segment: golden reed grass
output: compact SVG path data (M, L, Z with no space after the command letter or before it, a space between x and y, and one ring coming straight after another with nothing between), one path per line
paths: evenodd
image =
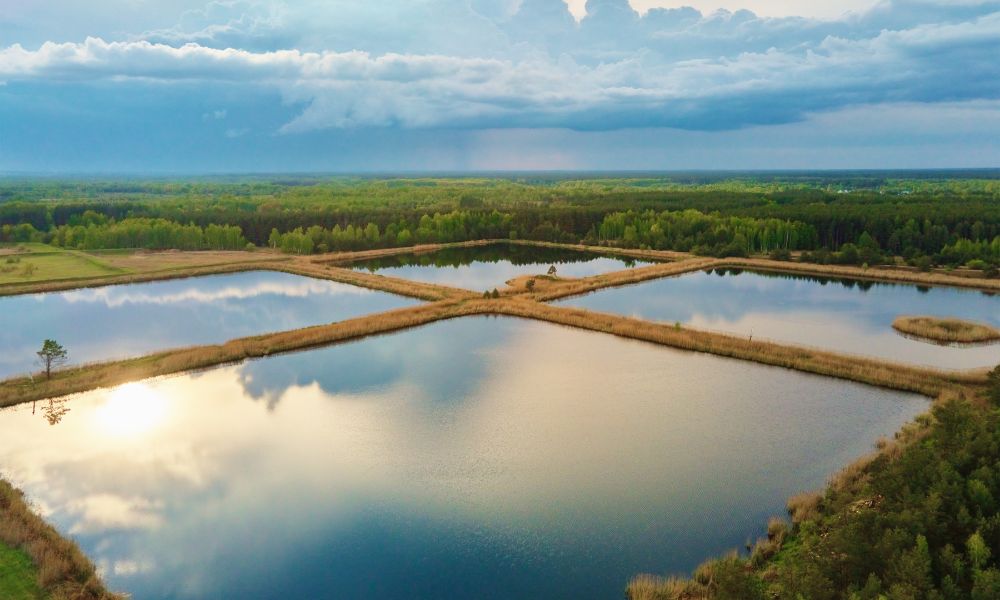
M427 283L338 267L331 264L323 264L303 259L269 265L268 269L304 276L330 280L338 282L425 300L435 301L439 300L477 297L477 293L467 290L436 284Z
M518 297L493 304L490 312L548 321L560 324L678 348L745 360L894 389L919 393L933 398L947 388L958 386L978 387L986 384L986 370L964 371L947 371L902 364L865 357L837 353L766 341L751 340L745 337L703 331L580 309L550 306Z
M413 246L388 248L348 252L334 252L310 256L310 260L316 262L340 265L362 260L407 254L426 254L449 248L464 248L485 246L505 242L505 240L482 239L462 242L427 244L421 244Z
M54 372L51 379L14 378L0 382L0 407L112 386L131 381L241 361L245 359L310 348L418 326L441 320L471 315L492 314L534 319L678 348L745 360L936 397L946 388L982 386L986 384L986 371L945 371L811 349L656 323L579 309L546 305L521 297L490 299L471 297L443 301L390 311L329 324L238 339L221 344L170 350L138 358L79 366Z
M29 556L36 568L38 585L51 599L96 600L107 600L123 598L109 592L101 581L94 566L74 542L63 537L32 510L25 501L22 493L7 482L0 479L0 542L23 551Z
M205 265L179 267L146 272L85 278L64 279L0 285L0 296L5 296L51 292L125 284L150 282L257 270L274 270L275 264L291 259L282 255L258 260L248 261L243 260Z
M955 318L943 318L928 316L902 316L895 319L892 324L893 328L907 335L939 342L948 342L968 344L990 342L1000 340L1000 330L989 325Z
M21 377L0 381L0 407L114 386L127 382L236 362L247 359L321 346L414 327L436 321L483 312L483 307L477 303L449 301L409 307L329 324L295 330L236 339L220 345L210 345L169 350L133 359L90 364L54 371L51 379Z

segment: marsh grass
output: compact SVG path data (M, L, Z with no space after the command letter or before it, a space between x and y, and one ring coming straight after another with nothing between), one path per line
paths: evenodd
M462 242L427 244L350 252L335 252L311 256L310 260L318 263L345 266L358 261L407 254L426 254L450 248L463 248L478 247L509 242L505 240L484 239Z
M981 386L986 384L986 370L968 371L946 371L894 363L865 357L842 354L784 344L686 328L677 328L670 324L661 324L615 315L567 307L556 307L519 298L492 306L495 312L546 321L684 349L740 359L899 390L915 392L934 398L946 388L957 386Z
M122 598L107 591L100 579L94 566L73 541L62 537L56 530L30 509L21 492L5 481L0 480L0 542L10 547L23 551L33 563L37 588L44 592L44 597L56 600L66 599L81 600L106 600Z
M276 258L252 261L240 261L207 265L189 266L164 270L153 270L148 272L128 273L95 277L78 274L68 278L53 280L46 279L27 282L10 283L0 285L0 296L5 296L51 292L126 284L171 280L202 276L260 270L274 270L275 263L289 260L285 257L274 257Z
M440 320L485 312L490 303L481 301L476 302L452 301L419 305L333 323L290 331L236 339L220 345L210 345L170 350L138 358L85 365L54 371L50 379L15 378L0 382L0 406L8 406L39 399L58 397L94 389L110 387L132 381L237 362L247 359L316 347L409 328Z
M473 291L436 284L432 284L349 269L308 260L297 259L291 261L269 265L268 269L309 277L329 280L424 300L435 301L453 298L472 298L479 295Z
M928 316L902 316L895 319L892 324L893 328L906 335L937 342L948 343L970 344L985 343L1000 340L1000 330L989 325L955 318L943 318Z

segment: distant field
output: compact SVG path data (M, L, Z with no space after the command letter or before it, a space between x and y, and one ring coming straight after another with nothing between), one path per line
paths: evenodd
M95 251L88 253L97 260L114 268L129 272L138 273L225 263L256 261L273 257L281 259L281 256L263 252L225 251L198 251L194 252L168 251L156 252L125 250L114 250L112 251Z
M283 255L265 252L219 251L171 251L153 252L141 250L101 250L88 252L64 249L42 244L19 244L15 245L0 245L0 286L7 284L34 284L71 279L102 277L121 275L137 275L153 272L188 269L213 265L255 262L272 259L283 260Z
M19 283L89 277L97 277L126 273L123 269L115 267L84 253L64 250L39 244L24 245L25 252L13 247L0 248L0 284Z
M44 598L46 594L37 586L35 570L28 556L22 551L0 544L0 598L7 600L34 600Z

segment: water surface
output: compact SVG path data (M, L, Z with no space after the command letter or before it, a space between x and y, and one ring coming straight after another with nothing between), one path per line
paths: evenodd
M607 289L561 301L571 306L671 323L678 322L695 327L923 365L954 369L992 366L1000 363L1000 345L950 346L905 337L892 329L891 324L899 315L926 315L961 318L1000 326L1000 297L979 291L944 287L925 287L844 279L828 279L796 275L721 269L654 280L631 286Z
M67 401L42 402L0 412L2 467L62 532L72 535L107 574L108 584L137 598L615 598L635 572L685 572L707 557L761 535L768 516L782 513L787 496L823 485L827 477L927 407L920 397L535 322L478 317L438 323L398 334L84 394Z
M490 290L503 287L505 282L518 276L546 274L551 266L556 267L556 276L574 278L591 276L654 263L629 258L561 248L526 246L511 244L493 244L485 246L445 249L428 253L398 255L353 262L349 267L385 275L474 290Z
M217 343L249 335L287 330L331 322L415 304L414 300L335 282L276 272L257 271L239 273L0 298L0 379L39 370L35 354L46 338L54 339L68 349L71 364L136 356L159 350L198 344Z

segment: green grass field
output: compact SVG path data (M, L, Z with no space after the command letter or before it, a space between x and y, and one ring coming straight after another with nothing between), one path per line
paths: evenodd
M7 600L33 600L41 599L46 596L37 585L35 569L27 555L22 551L0 544L0 598Z
M94 257L80 252L67 250L39 244L23 245L27 252L14 253L0 252L0 284L22 283L47 280L57 280L87 277L96 277L120 274L125 271L106 264ZM12 248L7 247L0 250L10 251Z

